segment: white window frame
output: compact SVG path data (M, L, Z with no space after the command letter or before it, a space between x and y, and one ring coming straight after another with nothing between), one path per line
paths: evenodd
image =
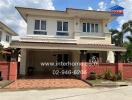
M34 22L34 29L33 33L34 35L34 31L37 31L40 32L38 31L47 32L47 21L42 19L35 19ZM35 29L35 21L38 20L40 21L40 24L39 29ZM44 21L46 22L46 29L44 30L41 29L41 22ZM38 33L37 35L39 35ZM35 33L35 35L36 35L36 34ZM46 33L46 35L47 35L47 34Z
M35 22L34 25L34 31L46 31L47 27L47 21L45 20L35 19L35 21L38 20L40 21L40 28L39 29L35 29ZM46 29L44 30L41 29L41 22L44 21L46 22Z
M63 31L63 24L64 24L64 22L67 22L68 23L68 30L69 30L69 22L68 21L57 20L57 24L58 22L62 22L62 31L59 31L57 30L57 32L67 32L68 33L68 31ZM58 27L57 25L56 26ZM56 28L57 29L57 28Z
M99 23L94 23L84 22L82 23L82 31L83 31L83 24L84 23L86 24L86 32L83 32L84 33L99 33ZM87 24L88 23L90 24L90 32L87 31ZM96 32L95 27L96 24L98 24L98 32ZM91 25L94 24L94 32L91 32L92 28L92 26Z

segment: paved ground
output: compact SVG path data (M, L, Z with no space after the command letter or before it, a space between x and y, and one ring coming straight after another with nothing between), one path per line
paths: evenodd
M19 89L26 88L24 89L37 88L60 88L58 87L63 88L68 88L72 87L73 88L78 87L78 88L82 87L80 88L86 87L90 87L88 84L80 80L76 79L21 79L17 80L5 88Z
M92 88L84 88L86 89L82 88L62 89L46 90L33 90L25 91L9 92L1 92L0 95L0 100L132 100L132 86L126 86L128 87L112 88L108 88L110 89L106 88L102 89Z

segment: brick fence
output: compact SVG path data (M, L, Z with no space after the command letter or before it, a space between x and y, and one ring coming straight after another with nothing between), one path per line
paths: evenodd
M107 63L103 64L100 64L95 66L91 66L85 62L82 62L80 68L81 66L81 71L82 71L81 75L81 79L87 79L89 76L91 71L92 73L93 71L97 73L97 75L105 74L104 73L108 70L112 70L110 71L114 74L119 71L121 71L123 79L132 78L132 64L121 63L113 64L105 64ZM17 78L17 62L0 62L0 71L1 75L4 80L16 80Z
M126 78L132 78L132 64L123 64L123 77Z
M7 62L4 61L0 62L0 70L1 76L3 79L4 80L16 80L17 78L17 62Z
M85 62L82 62L81 65L81 70L82 74L81 75L81 79L85 80L86 79L89 77L91 71L92 72L96 72L97 75L102 75L103 74L108 70L109 70L114 74L119 71L122 73L122 77L123 79L132 78L132 64L119 63L113 64L108 64L104 63L106 64L100 64L96 65L92 66L94 65L91 66Z

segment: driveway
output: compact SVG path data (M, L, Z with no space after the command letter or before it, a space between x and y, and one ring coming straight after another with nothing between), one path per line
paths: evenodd
M34 89L38 88L36 89L49 88L83 88L90 87L88 84L80 80L75 78L76 79L71 79L72 78L68 79L19 79L14 82L8 86L4 88L17 89L32 89L36 88Z
M45 90L34 90L24 91L8 92L1 92L0 95L0 100L132 100L132 86L126 86L128 87L112 88L105 88L101 89L97 88L83 88L61 89Z

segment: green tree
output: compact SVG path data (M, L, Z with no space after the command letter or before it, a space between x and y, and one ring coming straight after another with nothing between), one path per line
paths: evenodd
M0 60L3 60L3 51L2 53L3 49L3 47L0 43Z
M127 51L125 54L125 56L124 56L126 60L132 62L132 20L129 21L123 24L122 28L124 32L125 33L126 33L130 32L130 36L125 37L129 40L128 41L125 45L126 45Z
M132 21L131 20L127 22L122 25L121 31L115 30L117 29L112 29L110 30L112 34L111 36L112 38L112 43L116 45L117 46L123 46L127 49L127 53L126 51L125 54L124 53L122 57L126 62L128 60L132 62ZM123 38L126 33L130 32L130 36L125 37L129 40L127 42L125 42L127 41L123 42ZM118 56L119 58L119 55Z
M123 46L123 38L124 34L121 30L121 32L115 29L111 29L110 32L112 33L111 36L112 40L112 44L115 44L117 46Z
M123 45L123 41L124 33L121 31L119 31L115 29L111 29L110 31L112 34L111 33L112 44L116 44L114 45L122 47ZM121 56L120 52L115 52L115 61L116 63L121 60Z

